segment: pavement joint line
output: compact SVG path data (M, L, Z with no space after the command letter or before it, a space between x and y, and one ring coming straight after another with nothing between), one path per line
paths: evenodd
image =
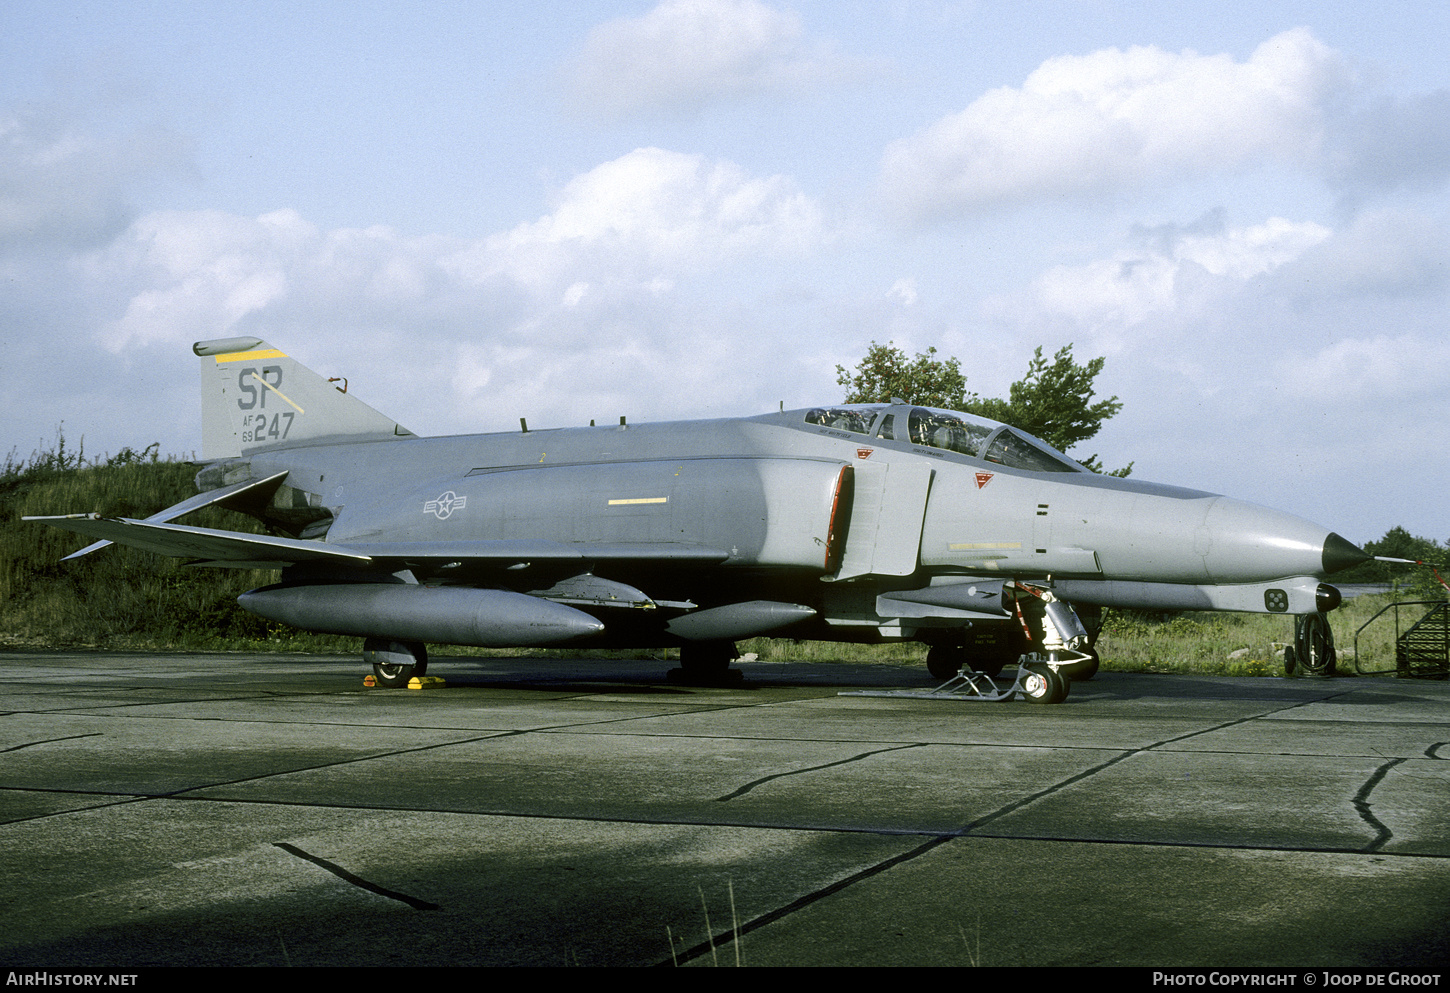
M1208 728L1204 728L1165 739L1146 746L1127 750L1097 765L1081 771L1059 782L1004 806L965 825L957 833L963 836L970 834L976 829L1094 775L1133 756L1158 749L1165 745L1178 742L1192 737L1255 720L1264 715L1255 715L1251 717L1233 719Z
M88 710L111 709L123 710L129 708L148 706L170 706L203 703L226 703L240 701L294 699L290 695L264 692L255 692L237 696L202 696L194 698L182 698L150 699L134 701L116 701L100 704L92 701L72 706L47 708L43 710L13 709L4 712L4 716L66 714L74 714ZM94 715L83 713L79 716L123 716L121 715Z
M906 852L899 854L804 895L791 902L714 936L666 960L658 962L656 966L666 966L693 961L713 949L727 945L749 933L773 923L851 886L925 854L955 839L953 835L938 835Z
M48 788L10 788L0 787L0 791L26 792L119 798L114 802L6 821L0 824L15 824L85 813L133 803L157 801L316 808L320 810L354 810L387 813L419 813L589 823L736 829L746 830L875 835L884 838L917 836L942 839L1027 841L1074 844L1316 854L1371 855L1396 858L1450 860L1450 853L1403 851L1367 851L1362 847L1213 842L999 833L980 831L918 829L692 819L589 816L574 814L544 814L524 811L431 807L411 807L269 799L116 793Z
M46 744L92 737L102 736L103 732L92 732L88 733L33 741L0 749L0 753L6 753Z
M455 745L487 740L502 735L480 735L455 741L441 742L353 757L290 769L204 784L158 794L155 798L180 798L183 794L205 789L212 789L269 779L280 776L314 771L438 749Z
M4 787L0 788L0 792L27 792L112 798L109 802L102 802L86 807L50 812L0 821L0 827L45 820L52 818L100 810L153 800L155 797L142 794L126 794L58 789L40 789Z
M967 824L957 833L962 836L971 835L979 828L1098 773L1135 755L1160 749L1164 746L1204 734L1263 719L1269 715L1261 714L1232 720L1170 738L1141 748L1129 750L1098 765L1082 771L1036 793L1018 800ZM1393 837L1392 832L1373 815L1368 802L1369 795L1390 769L1407 760L1402 757L1391 760L1379 767L1359 790L1352 802L1356 811L1367 825L1376 831L1376 837L1364 848L1351 851L1377 852Z

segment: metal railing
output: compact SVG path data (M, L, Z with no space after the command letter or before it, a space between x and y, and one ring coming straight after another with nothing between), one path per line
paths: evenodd
M1403 677L1443 679L1450 675L1450 602L1443 600L1411 600L1388 604L1362 624L1354 633L1355 671L1362 675L1395 673ZM1391 669L1365 669L1361 667L1359 636L1368 626L1389 611L1394 611L1395 627L1395 666ZM1399 607L1428 606L1432 608L1402 633Z

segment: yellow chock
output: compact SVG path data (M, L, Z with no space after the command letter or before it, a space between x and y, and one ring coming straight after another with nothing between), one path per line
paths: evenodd
M378 685L374 676L370 674L364 677L363 682L363 687L373 688Z
M410 679L407 685L407 689L414 690L436 688L441 688L446 685L444 679L440 677L428 676L422 677L414 677Z

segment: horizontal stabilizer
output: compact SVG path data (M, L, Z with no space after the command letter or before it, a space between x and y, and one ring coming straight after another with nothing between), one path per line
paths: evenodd
M197 494L146 518L143 523L170 522L199 509L246 495L267 500L289 473L285 470L262 479L246 481ZM114 543L112 539L102 539L62 558L62 562L77 559ZM26 520L49 520L31 517Z
M357 565L368 565L371 560L367 555L316 541L278 537L123 518L104 518L94 514L51 517L29 517L25 518L82 534L168 556L196 559L221 566L255 568L274 568L296 563L324 561Z

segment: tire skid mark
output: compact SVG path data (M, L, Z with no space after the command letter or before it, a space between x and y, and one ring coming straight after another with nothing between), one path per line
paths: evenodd
M912 743L887 748L883 748L865 752L846 758L813 766L767 776L751 781L731 793L715 798L715 802L727 802L744 795L757 787L776 780L809 773L844 765L853 764L873 756L913 748L926 747L927 743Z
M1362 850L1366 852L1378 851L1394 837L1390 829L1374 816L1369 801L1370 795L1374 789L1385 777L1389 770L1407 760L1401 757L1389 761L1380 766L1361 787L1353 799L1353 806L1363 821L1376 831L1376 837Z
M274 842L274 846L298 858L322 868L348 883L364 890L389 899L401 902L416 910L440 910L440 906L405 894L390 890L359 877L338 865L320 857L316 856L288 843Z

